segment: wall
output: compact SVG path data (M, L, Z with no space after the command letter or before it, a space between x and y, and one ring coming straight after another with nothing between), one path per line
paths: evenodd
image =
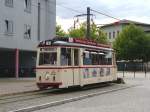
M27 50L31 51L36 50L36 47L39 42L38 39L37 33L38 29L37 30L38 20L38 6L38 0L32 0L31 13L24 11L25 7L24 4L24 0L14 0L14 2L13 7L9 7L5 6L5 0L0 0L0 48L8 48L13 49L18 48L22 50ZM41 28L41 32L40 34L41 40L49 39L50 37L54 37L55 33L56 15L56 0L39 0L41 4L41 22L40 20ZM5 35L5 21L6 19L14 21L13 22L13 26L14 33L11 35ZM31 39L25 39L24 36L24 24L30 24L31 26ZM49 4L46 3L48 2ZM52 4L50 3L53 2ZM49 2L50 1L52 2ZM50 12L52 13L49 13Z
M117 31L121 32L122 30L122 25L114 25L112 26L102 27L102 29L106 34L107 32L107 37L110 43L112 43L115 39L117 36ZM111 40L109 37L109 32L111 32ZM113 38L113 32L115 32L115 38Z

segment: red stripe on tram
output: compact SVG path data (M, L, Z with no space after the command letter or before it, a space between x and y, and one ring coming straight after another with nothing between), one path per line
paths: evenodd
M92 66L89 67L89 66L75 67L38 67L34 69L73 69L84 68L111 68L116 67L112 65L108 66L102 65L104 66L96 66L92 67Z

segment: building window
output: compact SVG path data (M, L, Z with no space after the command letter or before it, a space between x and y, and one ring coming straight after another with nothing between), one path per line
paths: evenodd
M24 38L27 39L31 39L31 25L29 25L25 24L24 27Z
M25 2L25 11L30 13L31 11L31 0L24 0Z
M115 32L113 32L113 38L115 38Z
M13 21L7 20L5 20L5 34L12 34L13 32Z
M111 32L109 32L109 39L111 39Z
M13 7L13 0L5 0L5 5L9 7Z

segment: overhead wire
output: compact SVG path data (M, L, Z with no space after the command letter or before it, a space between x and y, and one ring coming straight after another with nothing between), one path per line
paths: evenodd
M73 12L81 14L82 13L84 13L80 11L69 7L58 4L55 3L57 2L47 1L50 3L55 5L66 9ZM45 8L41 6L40 9L42 11L46 11L51 14L54 14L52 11ZM32 2L31 5L33 7L37 7L38 9L38 5ZM24 1L18 0L15 1L18 2L18 1L22 3ZM0 33L0 35L5 35L5 33ZM49 5L49 4L48 3L48 5ZM32 9L31 8L31 10L32 10Z
M68 10L76 13L82 14L84 13L79 10L75 9L65 6L61 5L62 4L57 4L57 3L52 1L48 1L48 2L60 7L64 8ZM112 18L116 20L119 20L120 22L120 19L109 15L105 13L103 13L99 11L93 9L89 9L93 12L95 12L99 14L103 15L107 17ZM51 14L54 14L52 11L47 9L43 7L40 7L40 9L46 11ZM31 6L36 7L38 7L38 5L32 3ZM17 0L18 1L22 2L23 1ZM49 4L48 3L48 5L49 5ZM2 34L1 33L1 35L2 35Z
M109 15L96 10L90 9L92 11L105 16L111 18L112 18L116 20L120 21L120 19Z
M49 1L48 2L56 5L57 6L64 8L73 12L80 13L80 14L84 12L79 11L79 10L68 7L60 4L54 3L56 2Z

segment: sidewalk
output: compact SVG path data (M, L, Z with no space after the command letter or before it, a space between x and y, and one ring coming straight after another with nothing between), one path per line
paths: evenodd
M11 94L20 93L32 91L34 91L38 90L38 89L36 85L35 78L18 78L20 79L12 78L0 78L0 96Z
M135 75L134 72L124 71L124 74L123 71L118 71L117 75L118 73L118 77L131 78L136 78L143 79L147 78L145 79L150 79L150 72L147 72L145 75L145 72L135 72Z

